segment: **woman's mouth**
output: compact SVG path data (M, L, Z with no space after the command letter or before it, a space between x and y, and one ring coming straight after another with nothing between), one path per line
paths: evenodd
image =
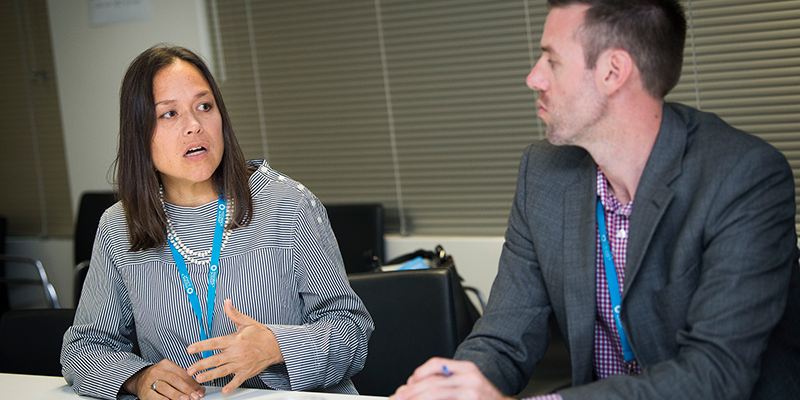
M185 153L186 158L187 157L194 156L198 155L207 151L204 147L194 147L190 149Z

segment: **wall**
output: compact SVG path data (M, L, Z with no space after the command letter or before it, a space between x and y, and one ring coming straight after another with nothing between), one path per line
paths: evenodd
M204 0L151 0L151 18L146 21L121 23L95 27L90 26L88 0L48 0L47 4L60 103L71 200L76 218L80 195L85 191L111 189L108 172L115 157L119 115L118 106L119 87L127 65L142 51L156 43L165 42L190 48L210 61L212 55ZM7 244L7 253L38 258L42 261L63 305L72 305L72 292L73 246L71 238L44 238L10 237Z
M48 7L60 103L73 208L77 210L81 193L88 190L110 190L108 171L116 154L119 111L119 87L128 64L146 48L161 42L184 46L197 52L210 61L211 49L204 0L151 0L152 15L149 21L122 23L92 28L89 21L88 0L48 0Z
M204 0L152 0L152 16L149 21L124 23L92 28L89 23L88 0L47 0L64 134L65 147L72 202L76 217L81 193L92 190L110 190L109 169L115 156L118 125L118 91L125 69L135 56L155 43L166 42L187 47L201 54L212 65L212 55ZM468 285L476 286L487 296L497 268L503 238L409 237L389 236L386 241L387 258L421 249L432 249L439 243L455 258L457 267ZM73 245L70 238L18 238L9 238L7 253L39 258L43 263L63 305L72 305L72 291Z

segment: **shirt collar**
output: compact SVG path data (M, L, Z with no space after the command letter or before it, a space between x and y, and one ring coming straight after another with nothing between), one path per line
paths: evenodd
M606 178L599 166L597 166L597 195L606 211L613 213L622 215L626 217L630 217L633 201L633 199L623 206L617 199L608 189L608 183Z

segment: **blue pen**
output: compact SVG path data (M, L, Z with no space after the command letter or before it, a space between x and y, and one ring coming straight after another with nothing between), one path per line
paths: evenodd
M448 369L446 365L443 365L442 369L442 373L447 377L450 377L452 374Z

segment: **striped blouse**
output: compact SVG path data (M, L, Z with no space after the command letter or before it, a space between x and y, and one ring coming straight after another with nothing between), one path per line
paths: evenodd
M363 304L349 286L341 257L324 208L317 198L302 185L273 170L264 161L256 161L260 167L249 179L254 205L254 217L249 226L233 230L221 255L211 337L233 334L237 329L224 313L222 300L230 298L238 310L269 327L276 336L285 362L274 365L244 383L242 387L357 393L349 378L363 367L373 323ZM73 326L65 333L61 359L64 377L77 394L111 399L119 397L123 382L142 368L167 358L185 369L200 359L200 354L188 354L185 349L190 344L200 340L200 326L183 289L177 269L168 245L130 253L127 226L120 202L107 210L100 221L89 269ZM167 211L177 234L185 245L197 252L211 248L217 205L214 201L199 207L180 207L167 204ZM187 267L205 315L209 267L187 261ZM212 381L213 386L223 386L231 380L230 376Z

